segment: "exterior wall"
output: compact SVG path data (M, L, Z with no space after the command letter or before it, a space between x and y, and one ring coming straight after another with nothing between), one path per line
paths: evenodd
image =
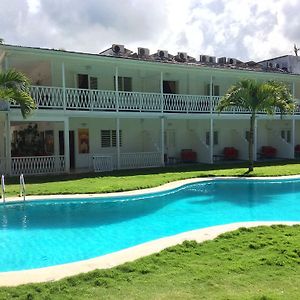
M0 142L1 140L0 147L0 158L6 157L5 156L6 152L5 148L6 149L5 128L6 128L5 123L5 114L0 112Z

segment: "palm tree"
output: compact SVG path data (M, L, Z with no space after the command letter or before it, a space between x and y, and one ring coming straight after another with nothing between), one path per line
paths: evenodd
M275 81L260 82L252 79L246 79L238 82L229 88L224 97L222 97L218 105L217 110L220 112L229 107L240 107L246 109L250 112L250 132L248 141L249 145L249 163L248 172L253 171L253 144L254 126L257 113L263 111L269 114L274 114L275 110L280 110L281 115L292 112L294 108L294 101L288 87L283 83Z
M23 118L26 118L36 107L35 102L31 96L29 88L30 86L29 81L26 76L22 73L15 70L10 70L5 72L0 72L0 100L8 101L9 102L19 104Z

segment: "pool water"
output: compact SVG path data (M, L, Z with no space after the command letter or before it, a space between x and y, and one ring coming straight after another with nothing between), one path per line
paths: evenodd
M216 180L187 185L170 191L136 196L122 197L35 201L23 203L12 203L0 206L0 271L23 270L50 266L88 259L110 253L152 240L192 230L211 226L244 221L300 221L300 180L237 180Z

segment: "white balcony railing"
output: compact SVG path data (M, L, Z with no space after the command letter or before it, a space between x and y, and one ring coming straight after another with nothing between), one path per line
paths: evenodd
M93 164L93 170L96 172L100 172L111 171L114 169L113 164L113 157L108 155L94 155L92 156Z
M192 95L170 94L151 93L131 92L118 92L106 90L95 90L71 88L64 89L59 87L32 86L31 89L32 96L36 101L38 108L49 109L81 110L96 111L114 111L147 112L170 113L218 113L217 108L220 97L216 96ZM236 113L241 114L248 113L248 110L238 107L226 108L222 113ZM300 106L297 104L294 114L300 114ZM5 110L9 109L5 103ZM277 115L281 112L276 111ZM15 108L15 105L10 106Z
M64 156L34 156L30 157L11 157L11 175L18 175L22 173L29 175L43 174L56 173L63 173L65 169L65 160Z

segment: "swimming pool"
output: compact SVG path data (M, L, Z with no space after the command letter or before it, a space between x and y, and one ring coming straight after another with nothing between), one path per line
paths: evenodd
M215 180L190 184L168 191L135 196L38 201L22 203L11 203L0 206L1 227L0 232L0 272L31 269L56 265L83 260L113 252L156 239L195 229L236 222L249 221L300 221L300 179L278 180L256 180L234 179L232 180Z

